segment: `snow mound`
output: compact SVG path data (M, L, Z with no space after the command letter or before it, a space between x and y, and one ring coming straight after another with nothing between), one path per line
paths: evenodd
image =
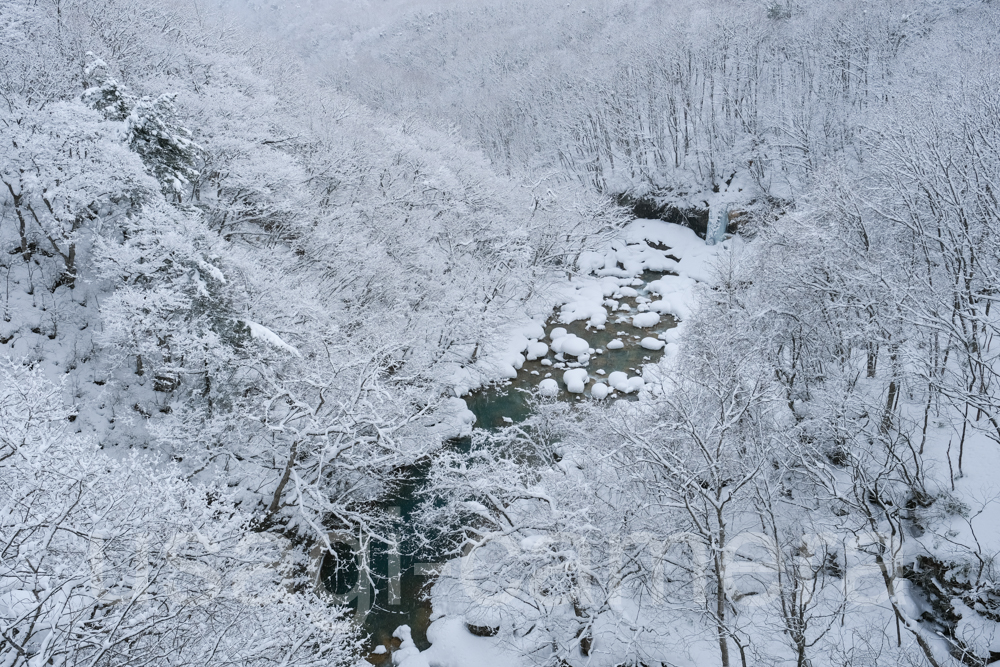
M517 376L517 371L513 363L499 363L496 368L496 374L503 379L515 379Z
M573 290L565 295L566 302L561 306L559 320L566 324L585 319L588 327L598 327L606 325L608 314L603 305L605 286L599 282L585 281L577 281Z
M552 341L555 341L559 338L567 336L567 330L562 327L556 327L550 332L549 336Z
M607 397L610 392L610 388L606 384L602 383L597 383L591 387L591 395L594 399L601 400Z
M541 323L533 321L521 327L520 333L528 339L540 339L544 337L544 329Z
M411 631L408 625L400 625L393 633L393 637L397 638L401 640L401 647L392 654L392 663L398 667L431 667L427 657L422 655L412 639Z
M648 328L654 326L659 323L660 317L658 313L654 312L642 312L633 317L632 322L633 326L639 328Z
M581 368L577 368L566 371L563 376L563 381L566 385L569 392L574 393L583 393L585 389L586 383L590 380L586 370Z
M618 391L627 392L628 388L628 377L626 373L619 371L614 371L608 375L608 384Z
M545 547L551 540L547 535L532 535L522 539L520 545L523 550L528 551L534 551Z
M439 667L521 667L524 663L513 650L505 650L491 639L473 635L468 629L465 618L461 616L449 616L433 621L427 632L427 638L432 646L421 655L429 663ZM412 667L410 663L406 663L405 667ZM416 665L423 663L412 663Z
M644 337L640 342L641 347L650 350L657 351L663 348L665 344L664 342L655 338L649 337Z
M546 378L541 381L538 386L538 390L540 395L548 397L553 397L557 395L559 391L558 383L554 379Z
M609 342L606 346L608 350L615 350L624 348L624 343L620 339L616 339Z
M536 341L533 341L528 343L526 359L529 361L533 361L546 356L550 347L545 343Z
M557 353L567 354L578 357L589 353L590 347L589 343L585 340L573 334L567 334L554 340L552 344L552 350Z

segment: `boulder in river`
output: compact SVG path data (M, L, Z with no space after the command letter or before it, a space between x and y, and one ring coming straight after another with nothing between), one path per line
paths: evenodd
M587 382L590 380L586 369L581 368L577 368L566 371L563 376L563 381L566 385L568 392L580 394L584 392Z
M553 378L546 378L541 381L538 386L538 390L540 395L548 397L553 397L557 395L559 391L558 383Z
M663 348L665 344L664 341L655 338L649 337L645 337L640 342L641 347L650 350L657 351Z
M633 317L632 322L633 326L639 328L647 328L652 327L659 323L660 317L658 313L650 311L644 312L638 314Z

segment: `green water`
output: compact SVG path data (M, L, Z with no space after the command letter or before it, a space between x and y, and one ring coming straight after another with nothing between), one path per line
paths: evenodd
M371 650L380 645L399 646L390 635L399 625L410 625L415 644L422 650L429 647L425 633L430 622L431 606L426 597L434 578L418 570L419 564L433 559L425 555L417 555L412 537L412 516L420 500L419 493L425 481L430 462L422 461L411 468L409 479L383 507L399 512L397 534L404 552L394 556L376 545L369 556L377 590L372 597L372 607L364 620L364 629L371 635L366 649ZM603 354L592 354L586 368L591 378L599 381L614 371L624 371L630 376L641 374L642 364L656 362L663 352L646 350L639 345L640 338L657 335L677 325L674 318L662 314L659 324L651 328L639 329L631 326L631 319L637 312L637 297L627 297L617 300L630 305L631 310L611 312L604 330L587 327L583 320L565 325L551 319L545 326L546 344L551 342L548 335L554 327L561 327L587 341L592 348L603 350ZM541 359L525 362L515 379L484 388L464 397L469 408L477 417L476 428L496 429L525 420L531 413L530 400L539 382L549 375L560 384L559 399L573 402L590 400L589 383L584 395L566 392L561 378L566 369L543 365ZM357 579L357 572L338 573L331 567L329 572L324 571L324 582L329 590L341 593L349 589ZM394 558L399 558L398 599L390 598L390 564ZM640 277L644 284L634 286L640 298L647 297L646 284L663 274L647 272ZM369 654L367 660L375 665L391 664L389 652L382 654ZM614 339L623 340L624 349L608 350L606 345ZM469 440L449 442L449 447L469 448ZM605 400L620 398L635 399L635 395L614 394ZM554 364L560 363L550 349L545 358Z

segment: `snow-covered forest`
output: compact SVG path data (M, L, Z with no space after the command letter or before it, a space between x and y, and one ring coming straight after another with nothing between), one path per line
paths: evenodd
M0 1L0 667L167 665L735 667L987 666L1000 657L1000 340L1000 129L1000 5L988 0L61 0Z

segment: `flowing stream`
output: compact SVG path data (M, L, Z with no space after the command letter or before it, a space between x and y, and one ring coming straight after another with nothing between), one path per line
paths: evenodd
M376 665L391 665L390 652L374 653L379 646L398 647L399 642L391 635L400 624L410 626L415 644L423 651L429 647L426 636L432 612L428 593L434 579L432 558L414 556L416 543L412 531L412 517L421 499L419 493L425 483L431 461L425 460L412 467L410 477L386 503L386 507L399 513L398 532L402 554L391 554L381 545L373 545L368 561L378 588L371 597L370 609L364 619L364 629L371 636L366 645L368 661ZM631 309L613 312L603 331L587 327L584 321L562 324L551 320L544 325L547 337L555 326L588 341L592 348L601 349L602 353L592 355L586 368L591 378L601 380L614 371L626 372L631 376L640 375L643 364L656 362L663 351L651 351L638 345L641 338L660 334L677 325L672 317L664 315L655 327L638 329L621 316L636 314L639 305L649 300L647 284L664 274L647 271L632 283L638 296L617 298L618 304L628 304ZM476 428L497 429L530 417L530 397L534 396L539 382L549 376L560 383L557 400L576 401L591 400L589 387L583 394L570 394L561 380L567 364L550 351L543 360L526 361L515 379L483 388L465 397L468 407L476 416ZM357 570L345 573L324 565L323 581L329 592L341 595L353 589L357 579ZM447 446L467 450L471 445L470 438L450 441ZM607 349L608 342L618 339L625 344L621 349ZM636 397L635 395L613 393L607 400ZM357 599L350 604L356 609Z

